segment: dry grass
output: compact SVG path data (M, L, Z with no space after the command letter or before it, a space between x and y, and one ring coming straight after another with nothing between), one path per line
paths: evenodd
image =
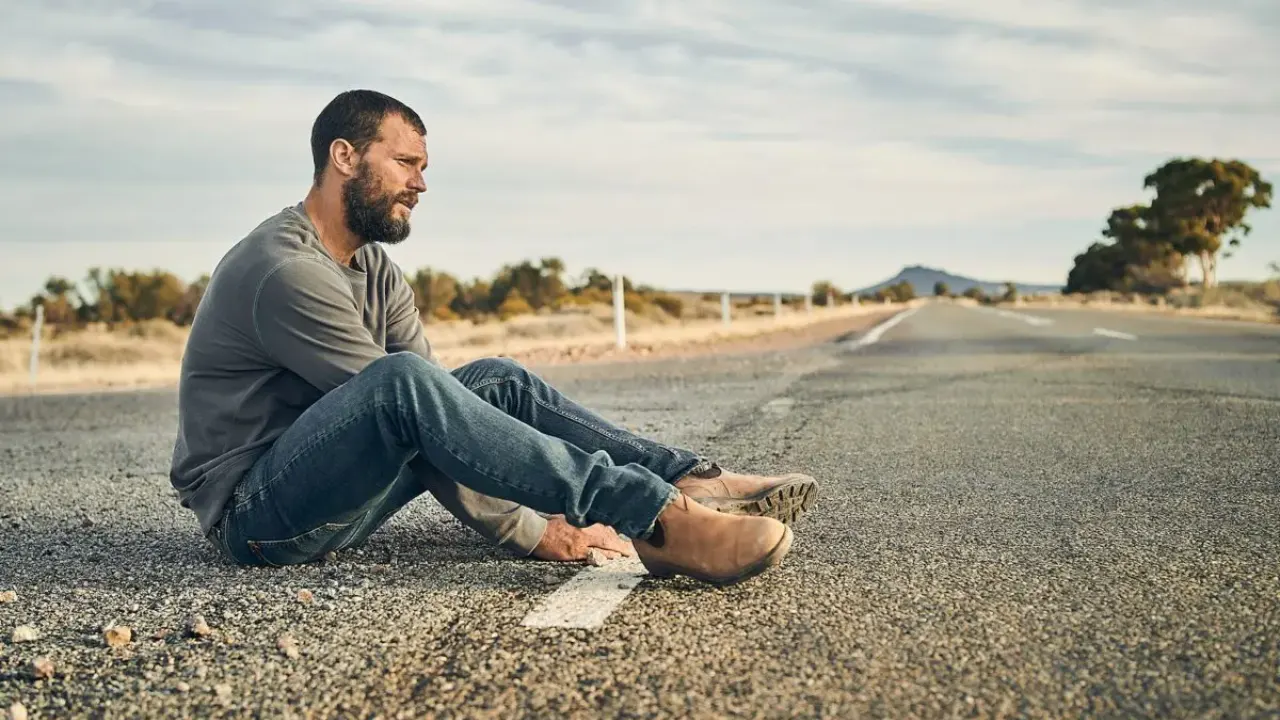
M162 320L112 332L98 328L57 335L48 328L42 336L37 391L50 392L171 386L178 377L187 331ZM429 324L427 334L444 363L452 366L479 357L492 355L553 354L571 359L599 354L602 349L615 347L612 307L595 304L561 312L520 316L504 322L474 323L462 321ZM775 319L771 305L761 314L757 308L736 308L729 326L722 325L718 302L687 313L698 319L676 320L655 307L626 314L628 348L640 356L665 347L703 345L791 330L818 322L885 311L883 306L815 308L811 315L784 307L782 315ZM0 393L30 393L29 366L31 343L26 336L0 339Z
M1051 295L1023 299L1022 303L1051 306L1081 306L1096 310L1158 313L1196 317L1264 322L1280 322L1280 279L1254 283L1230 283L1207 290L1197 287L1174 290L1164 296L1102 291L1087 294Z

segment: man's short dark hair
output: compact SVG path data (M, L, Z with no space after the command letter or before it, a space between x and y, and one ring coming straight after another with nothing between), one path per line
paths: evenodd
M401 101L379 92L370 90L356 89L340 93L328 103L318 115L313 125L311 135L311 145L314 167L313 180L318 183L329 161L329 148L335 140L340 138L348 141L362 154L377 137L380 124L387 115L395 114L400 116L422 135L426 135L425 125L417 113Z

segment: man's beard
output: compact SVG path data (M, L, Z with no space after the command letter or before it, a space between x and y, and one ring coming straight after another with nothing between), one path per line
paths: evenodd
M414 199L412 193L390 193L379 195L376 181L367 163L361 161L357 174L343 186L343 201L348 229L366 243L379 242L389 244L396 244L406 239L410 232L409 219L396 219L392 214L396 202L403 201L411 205Z

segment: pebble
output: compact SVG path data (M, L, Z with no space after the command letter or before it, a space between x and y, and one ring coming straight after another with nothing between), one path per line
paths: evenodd
M40 638L39 632L33 627L26 625L22 625L16 627L13 631L11 639L12 643L33 642Z
M296 640L290 635L284 634L277 639L277 646L283 653L287 657L291 659L297 659L300 654Z
M17 595L15 591L10 590L8 591L0 592L0 603L13 603L17 601Z
M107 629L104 633L104 640L109 647L116 648L124 647L132 642L133 635L131 627L119 625Z
M597 567L602 566L609 560L602 551L593 547L588 550L586 558L586 562L588 565Z
M191 689L189 684L182 681L178 681L175 686L176 690L181 693L188 693Z
M37 680L44 679L51 679L54 675L55 671L55 667L51 660L45 657L38 657L29 663L28 669L32 677Z
M188 633L192 636L201 638L205 638L213 634L213 631L207 623L203 616L199 614L192 616L188 624Z
M214 687L214 694L221 700L225 700L229 699L232 693L232 687L228 684L219 684Z
M309 590L303 589L298 591L297 596L297 600L305 604L309 604L313 601L314 597L313 593Z
M15 701L9 708L9 715L12 720L28 720L28 714L24 705L20 702Z

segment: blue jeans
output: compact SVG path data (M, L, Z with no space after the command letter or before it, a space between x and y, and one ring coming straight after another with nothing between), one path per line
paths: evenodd
M467 506L488 502L502 509L471 525L486 524L497 541L518 515L561 514L575 527L602 522L628 537L647 538L659 513L676 497L671 484L705 461L697 454L634 435L573 402L519 364L506 358L484 358L450 371L408 352L384 356L310 406L270 447L241 480L212 536L223 552L238 564L280 566L317 560L330 551L359 546L398 509L427 491L467 523Z

